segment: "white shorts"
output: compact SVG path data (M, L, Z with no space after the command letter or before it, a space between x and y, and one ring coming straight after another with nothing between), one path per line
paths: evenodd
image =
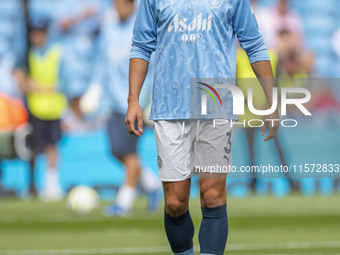
M155 122L155 133L157 148L157 159L159 176L162 181L181 181L189 178L198 173L226 173L225 170L232 166L232 154L233 128L228 124L217 124L212 120L159 120Z

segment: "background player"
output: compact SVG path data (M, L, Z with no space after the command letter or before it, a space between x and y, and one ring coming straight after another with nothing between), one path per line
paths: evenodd
M46 155L48 167L46 172L44 185L41 194L42 198L48 200L56 200L62 198L62 190L60 186L57 166L58 160L57 143L61 138L61 134L60 119L67 106L66 99L60 90L63 75L61 65L63 54L62 48L56 44L51 44L48 37L49 19L44 17L34 17L30 22L30 26L29 37L32 47L29 53L29 73L27 79L18 79L23 82L20 86L27 94L27 105L30 116L30 121L33 126L33 147L37 153L42 152ZM17 78L20 71L16 71Z
M160 187L160 183L156 176L149 171L141 168L137 154L137 146L138 138L129 134L124 124L124 120L127 109L128 81L129 57L130 45L135 17L135 9L134 0L116 0L112 2L115 10L112 8L106 17L101 28L99 57L95 74L93 80L93 84L90 88L98 85L102 85L105 92L106 98L110 105L111 112L111 116L108 122L108 131L110 139L111 149L112 154L123 164L126 170L126 178L124 183L120 188L117 195L115 203L105 208L104 214L108 216L119 216L127 214L132 208L138 183L139 183L149 196L149 209L154 210L158 208L158 191ZM150 89L145 91L142 97L142 104L146 104L150 98L151 93ZM152 82L148 81L146 87L151 88Z

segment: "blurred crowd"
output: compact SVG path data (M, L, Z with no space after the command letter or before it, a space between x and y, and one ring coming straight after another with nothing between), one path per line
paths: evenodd
M86 103L91 100L80 100L93 82L97 63L96 58L100 52L100 34L107 21L117 18L114 8L114 1L108 0L27 0L27 16L25 18L25 0L0 0L0 7L1 18L0 23L0 91L12 95L20 96L25 91L25 87L21 87L23 75L19 70L26 71L28 60L27 48L29 41L31 46L36 47L34 40L39 40L39 35L29 37L26 32L32 22L47 22L47 24L40 24L46 31L44 40L46 45L51 46L59 43L62 56L58 80L58 89L66 96L70 110L65 116L64 129L74 129L84 128L84 113L94 112L93 107L100 108L100 113L105 114L105 107L110 107L106 100L101 100L100 106ZM318 72L318 54L313 54L305 35L304 21L293 8L296 1L278 0L272 1L252 0L252 5L268 48L272 51L273 59L278 61L274 66L278 78L286 77L299 78L313 77L317 75L322 76L326 73ZM119 54L119 49L112 48L107 50L106 55ZM106 94L92 88L90 94ZM320 106L320 102L316 102L316 107ZM329 94L329 89L323 93Z
M105 13L109 6L109 2L92 0L76 1L72 0L60 1L26 1L16 0L12 1L6 0L0 0L0 7L1 17L1 22L8 31L1 31L0 38L0 55L1 77L0 90L6 94L23 98L23 94L34 90L34 84L26 81L27 69L34 71L36 63L34 55L43 55L43 51L48 50L55 57L45 60L44 66L49 65L50 69L46 68L42 71L50 71L49 76L51 76L51 72L58 72L50 83L57 83L57 90L65 96L65 102L59 104L68 104L72 114L70 118L67 110L64 116L66 120L65 128L80 127L78 120L83 120L83 115L79 105L80 97L85 93L91 82L97 52L96 49L100 27L106 18ZM38 79L44 79L37 69Z

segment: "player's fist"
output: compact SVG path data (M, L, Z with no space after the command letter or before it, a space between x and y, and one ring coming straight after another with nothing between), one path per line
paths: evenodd
M143 112L138 102L132 102L134 103L129 103L127 114L125 120L125 122L130 133L135 135L137 136L141 136L143 133ZM135 127L135 123L137 120L137 130Z
M263 120L264 124L261 128L260 135L262 136L265 134L266 130L267 129L268 129L268 133L264 140L265 141L267 141L276 136L279 126L279 124L280 118L279 113L277 109L271 114L263 116Z

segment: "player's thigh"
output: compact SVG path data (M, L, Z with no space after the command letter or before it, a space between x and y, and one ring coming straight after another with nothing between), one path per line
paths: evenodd
M168 213L172 216L178 216L182 214L188 210L188 208L190 193L191 179L185 179L187 180L172 182L162 182L163 186L164 195L165 201L165 208L167 212Z
M177 182L185 180L190 178L193 173L190 167L190 158L192 154L191 151L189 129L190 131L190 122L187 120L176 120L168 121L164 120L155 121L155 135L157 147L157 152L158 170L160 179L165 182Z
M195 147L195 153L194 166L200 167L199 177L201 202L202 206L210 208L219 206L226 203L226 178L232 164L232 154L233 132L233 128L226 124L216 126L212 120L202 120L197 123L197 129L198 130L197 138L194 145Z
M137 153L137 147L138 137L130 134L126 127L125 121L125 115L118 113L112 113L112 114L108 122L108 131L110 142L111 149L111 153L116 157L120 159L125 158L123 157L129 155Z
M44 152L45 149L50 145L56 144L59 140L61 137L61 131L60 124L58 127L59 122L42 120L31 115L30 117L30 121L33 127L33 146L35 151L41 153L39 152Z
M47 129L46 131L49 138L48 142L50 145L54 145L60 140L62 136L62 132L61 128L60 119L55 120L47 121L47 126L46 124Z
M215 178L225 178L226 173L230 172L232 165L232 155L233 133L234 133L233 129L230 125L226 124L215 125L213 120L200 120L194 125L198 125L193 129L198 130L196 135L196 139L194 141L194 159L192 163L192 167L200 174L200 177Z

